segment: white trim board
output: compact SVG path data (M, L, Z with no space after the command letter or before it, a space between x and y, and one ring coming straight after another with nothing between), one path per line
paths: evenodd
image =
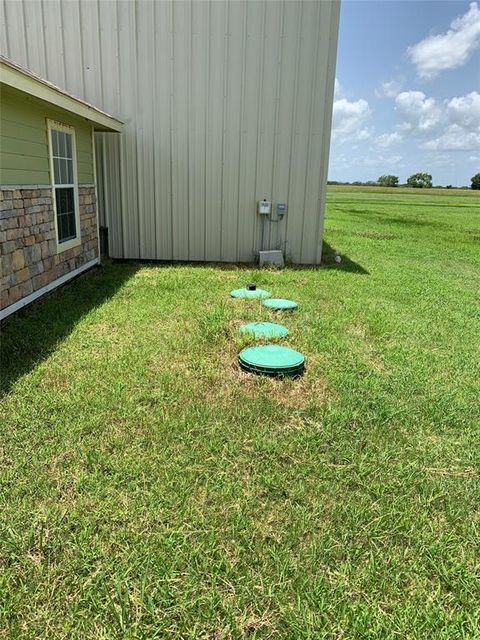
M18 190L30 190L51 189L53 184L17 184L0 184L0 190L5 190L9 191ZM78 188L89 188L96 187L96 183L78 183Z
M73 278L90 269L101 262L99 258L95 258L95 259L70 272L51 282L18 301L0 311L0 321L3 320L9 316L47 293L64 284Z
M95 196L96 225L98 255L100 258L101 254L100 231L99 218L98 195L97 183L96 160L95 137L94 127L92 125L91 132L92 155L93 163L94 186Z
M4 191L4 190L8 191L21 190L34 190L47 189L51 189L51 184L0 184L0 190Z

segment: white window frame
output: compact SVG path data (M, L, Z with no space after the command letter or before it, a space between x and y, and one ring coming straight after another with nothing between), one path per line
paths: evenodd
M80 213L79 207L78 186L77 159L75 130L72 126L52 120L47 119L47 124L49 151L50 174L51 178L53 207L57 249L57 253L63 252L81 244ZM72 184L56 184L55 180L52 135L52 130L64 132L72 135L72 144L73 178L74 180ZM56 188L74 188L75 223L76 237L63 242L59 242L59 236L56 203Z

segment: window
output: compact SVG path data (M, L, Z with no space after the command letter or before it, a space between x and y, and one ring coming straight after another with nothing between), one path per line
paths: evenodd
M48 122L49 133L51 176L53 190L58 250L63 251L80 243L80 233L77 186L74 128L50 121Z

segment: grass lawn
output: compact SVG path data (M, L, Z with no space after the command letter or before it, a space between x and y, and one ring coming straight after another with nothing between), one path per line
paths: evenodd
M325 240L345 257L342 264L316 269L286 269L280 272L229 267L110 265L76 281L5 325L2 342L3 398L0 411L0 550L0 638L226 639L471 639L480 637L480 198L468 192L335 188L329 191ZM307 372L299 381L261 379L238 371L235 356L242 343L234 334L240 321L280 318L255 302L229 299L229 291L251 281L300 303L298 312L280 317L291 331L287 344L305 353Z

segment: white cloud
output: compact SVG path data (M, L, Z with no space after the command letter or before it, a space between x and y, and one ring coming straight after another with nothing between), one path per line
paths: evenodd
M450 28L446 33L430 36L407 49L407 55L416 67L418 75L424 79L433 79L442 71L459 67L467 62L476 48L480 47L480 12L477 2L472 2L469 9L464 15L457 18L451 23Z
M376 141L379 146L387 148L399 143L403 141L403 136L398 132L394 132L392 133L386 133L381 135L377 137Z
M333 110L333 117L332 134L335 139L341 141L353 141L364 140L371 136L371 131L364 126L371 114L371 110L367 101L363 99L355 101L350 101L345 98L341 98L334 101Z
M436 128L441 123L442 113L434 98L427 98L423 92L417 91L406 91L401 93L396 97L395 104L395 108L403 121L399 126L400 131L426 133Z
M473 131L469 131L465 129L457 124L451 124L441 135L420 145L426 149L436 151L468 151L480 149L480 134Z
M475 91L460 97L455 97L446 102L446 108L447 116L453 124L457 124L464 128L475 131L480 131L480 93Z
M382 82L379 87L375 89L375 95L380 98L384 97L391 98L395 98L401 90L404 84L404 78L400 78L398 79L393 79L386 81Z
M356 139L359 141L366 140L370 138L372 134L372 129L370 128L365 128L357 132Z
M435 152L426 155L425 159L427 166L432 167L438 167L442 168L455 166L455 163L452 158L451 154L445 153Z
M464 96L454 97L444 102L444 110L442 120L443 128L438 136L424 143L422 147L426 149L438 151L470 151L480 149L480 94L474 91Z
M419 139L419 147L434 152L474 151L480 148L480 93L475 91L463 96L458 96L439 102L433 97L427 97L422 91L405 91L397 95L395 102L395 109L400 121L395 131L377 136L375 141L378 147L388 148L400 143L405 139Z
M361 157L354 160L355 165L359 165L369 167L378 167L383 166L391 168L394 167L399 167L403 166L402 161L404 156L398 155L383 155L375 153L373 156L366 155Z

